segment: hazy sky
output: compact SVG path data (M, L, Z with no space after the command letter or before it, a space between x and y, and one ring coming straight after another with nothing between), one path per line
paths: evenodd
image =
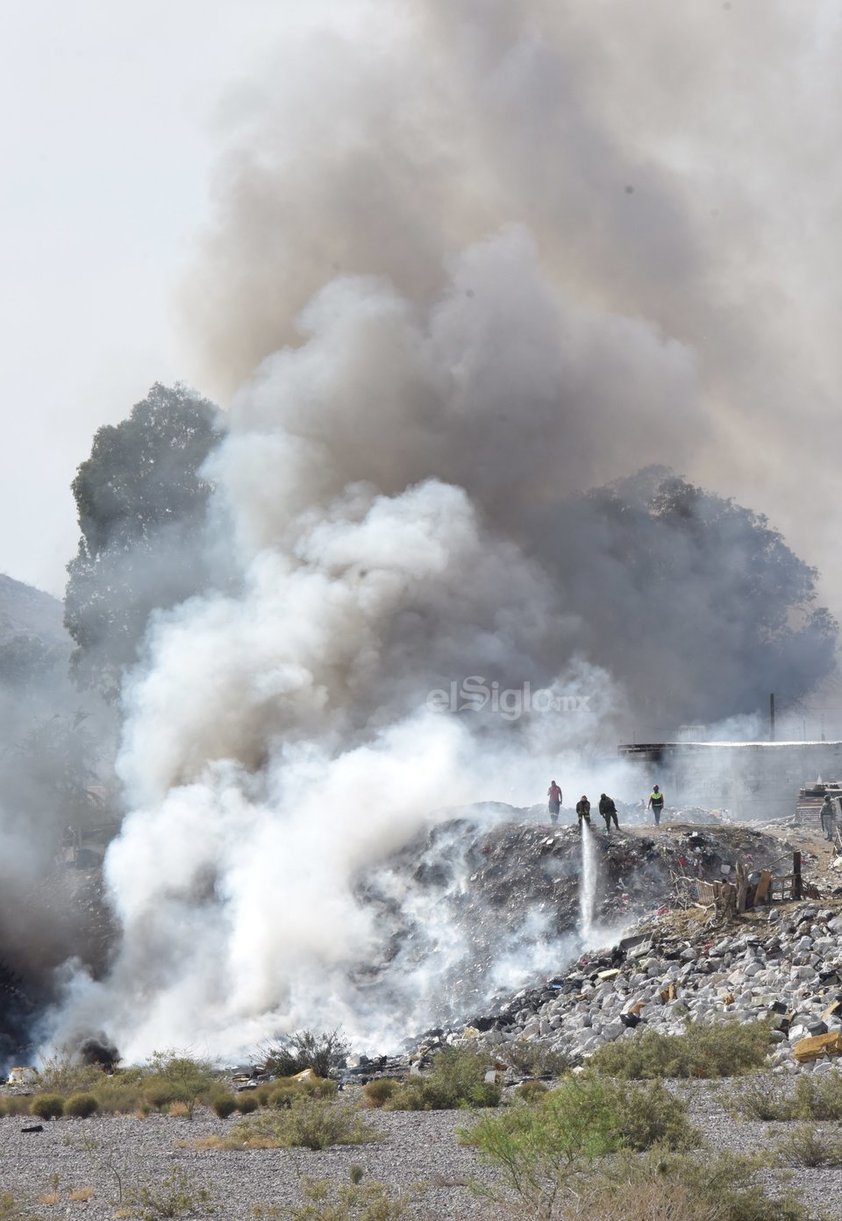
M5 434L0 460L0 571L56 593L63 592L64 568L78 536L69 485L97 427L123 418L152 382L190 376L172 299L209 212L209 177L222 101L304 22L339 21L337 0L213 0L145 0L144 4L116 4L111 0L9 0L0 8L0 154L3 170L0 186L0 323L3 335L0 382Z
M463 0L478 32L491 13L566 12L567 70L549 91L571 89L557 140L545 162L592 193L590 162L612 158L651 194L659 189L668 212L651 211L655 261L666 283L647 300L646 276L625 294L595 265L611 257L610 242L588 255L588 291L604 279L605 300L618 311L649 318L698 354L712 422L709 440L685 473L768 514L799 552L823 569L832 607L842 607L842 578L837 576L838 488L833 452L839 429L841 276L836 268L842 178L836 165L842 94L838 62L842 0L812 5L805 21L797 5L780 0L693 1L682 14L667 0L560 5L534 0ZM349 25L365 0L7 0L0 11L0 381L6 440L0 452L0 571L61 594L65 564L76 547L75 511L68 488L98 426L122 419L153 381L199 380L195 329L189 344L175 305L213 217L219 220L212 170L242 115L291 68L319 81L321 55L297 61L288 44L306 27ZM420 8L439 14L443 55L452 51L462 73L474 62L455 37L457 6L426 0ZM505 114L513 129L528 119L528 89L522 87ZM657 218L677 218L672 237L685 263L671 255ZM498 209L503 220L522 219L522 200ZM583 115L581 147L561 148ZM380 5L381 14L412 10L413 4ZM367 20L363 46L384 24ZM408 69L424 72L425 46ZM652 461L671 460L658 444L652 446ZM646 248L626 243L645 265Z

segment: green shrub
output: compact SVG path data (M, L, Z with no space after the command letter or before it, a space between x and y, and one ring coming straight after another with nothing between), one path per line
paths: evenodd
M218 1118L224 1119L228 1118L233 1112L237 1110L237 1099L230 1093L220 1094L212 1097L211 1104L213 1109Z
M727 1153L699 1158L657 1149L643 1155L622 1154L604 1163L597 1172L576 1181L577 1200L550 1214L559 1221L579 1221L583 1217L598 1218L602 1221L768 1221L808 1221L808 1211L791 1196L771 1198L757 1183L755 1177L760 1164L758 1160Z
M88 1093L77 1093L68 1098L64 1107L64 1116L84 1118L90 1117L98 1111L99 1105L96 1097Z
M605 1076L629 1079L734 1077L756 1070L764 1064L770 1048L770 1028L766 1022L739 1023L729 1022L720 1024L692 1024L683 1035L665 1035L649 1029L637 1031L633 1037L601 1046L588 1061L589 1070Z
M521 1037L496 1049L502 1060L508 1063L514 1072L525 1077L539 1077L543 1076L560 1077L570 1068L570 1061L564 1054L551 1048L549 1044L539 1039L529 1039Z
M516 1087L515 1094L519 1101L527 1103L536 1102L548 1092L548 1088L546 1084L539 1080L526 1080Z
M64 1100L60 1095L52 1094L40 1094L33 1099L30 1106L30 1113L39 1118L47 1120L61 1117L64 1111Z
M781 1093L781 1082L773 1077L759 1077L746 1083L731 1095L731 1110L751 1118L769 1122L799 1120L830 1121L842 1120L842 1074L834 1070L826 1074L799 1076L791 1093Z
M382 1107L392 1096L400 1084L395 1078L379 1078L369 1081L363 1088L363 1098L366 1105L373 1108Z
M471 1048L447 1048L435 1056L431 1072L427 1076L411 1075L393 1091L384 1104L384 1110L438 1110L476 1107L482 1108L499 1106L503 1088L497 1084L484 1081L490 1064L489 1056Z
M337 1145L355 1145L379 1139L379 1133L364 1121L359 1112L352 1107L331 1101L304 1098L296 1100L291 1108L283 1110L262 1109L247 1117L237 1120L225 1138L213 1138L209 1144L237 1148L241 1147L272 1148L302 1147L318 1150Z
M97 1064L81 1064L69 1051L45 1060L41 1068L38 1089L44 1092L59 1093L65 1096L80 1092L91 1093L106 1075L102 1067Z
M211 1194L206 1188L195 1185L186 1172L179 1167L175 1167L160 1183L153 1186L145 1185L127 1192L127 1202L131 1215L139 1217L143 1221L156 1221L160 1218L170 1218L182 1216L210 1215L216 1211Z
M252 1092L243 1092L236 1097L235 1102L236 1110L242 1115L248 1115L257 1111L259 1107L259 1102Z
M837 1070L823 1074L806 1076L802 1074L797 1080L794 1093L795 1117L820 1121L842 1120L842 1074Z
M162 1111L172 1103L185 1100L178 1086L171 1082L161 1078L155 1077L145 1083L143 1090L143 1098L156 1110Z
M135 1077L120 1073L109 1076L103 1075L92 1092L97 1100L100 1112L110 1114L130 1114L139 1110L152 1110L152 1105L144 1097L140 1081Z
M345 1065L350 1046L339 1031L317 1032L302 1030L291 1035L277 1043L271 1044L262 1051L262 1070L278 1077L290 1077L310 1067L318 1078L327 1078L334 1072Z
M842 1166L842 1140L832 1134L819 1132L809 1124L798 1124L774 1147L775 1157L784 1164L812 1168L823 1166Z
M257 1205L253 1212L258 1221L274 1221L279 1218L285 1221L400 1221L404 1218L418 1215L411 1209L412 1197L402 1195L393 1196L385 1184L375 1180L363 1184L353 1178L350 1184L337 1186L328 1180L304 1180L301 1189L304 1201L302 1205L282 1208L270 1205Z
M806 1212L791 1201L770 1200L751 1179L761 1161L731 1156L697 1158L683 1151L699 1139L689 1124L684 1106L658 1083L632 1087L592 1078L568 1079L533 1106L520 1106L481 1119L461 1137L477 1147L481 1157L497 1169L504 1187L488 1189L492 1198L521 1214L542 1221L579 1221L583 1216L606 1221L763 1221L806 1221Z
M144 1080L143 1092L148 1101L159 1110L178 1102L184 1104L188 1117L192 1116L195 1106L200 1102L209 1102L211 1097L218 1091L219 1076L208 1063L170 1051L154 1053Z

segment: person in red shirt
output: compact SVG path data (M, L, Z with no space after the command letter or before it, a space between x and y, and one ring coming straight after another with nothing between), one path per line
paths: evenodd
M562 799L562 791L554 779L547 792L548 798L548 807L550 820L553 825L557 825Z

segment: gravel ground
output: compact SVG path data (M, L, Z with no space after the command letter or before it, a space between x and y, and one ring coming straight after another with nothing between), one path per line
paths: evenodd
M18 1200L32 1202L46 1216L84 1216L91 1219L114 1217L121 1186L125 1198L133 1187L158 1185L179 1166L196 1186L209 1190L216 1211L200 1210L193 1215L253 1221L256 1204L280 1206L301 1202L301 1180L312 1178L347 1184L351 1165L363 1166L366 1180L382 1180L395 1192L424 1188L417 1215L446 1221L483 1221L496 1215L488 1203L477 1199L466 1185L469 1178L492 1182L491 1172L479 1164L473 1151L459 1145L454 1132L470 1118L457 1112L375 1113L370 1120L385 1136L380 1142L315 1151L302 1150L235 1150L194 1148L203 1137L223 1133L233 1120L223 1121L202 1109L190 1120L160 1116L113 1116L45 1122L41 1133L22 1133L32 1120L10 1117L0 1120L0 1191L10 1191ZM38 1202L38 1196L57 1190L60 1202L48 1208ZM71 1200L70 1193L92 1189L88 1203Z
M374 1112L368 1117L385 1135L379 1143L314 1152L303 1150L228 1150L195 1148L203 1137L222 1133L232 1124L200 1109L192 1121L156 1115L144 1118L114 1116L46 1122L42 1132L26 1134L21 1129L32 1121L18 1117L0 1119L0 1189L30 1203L44 1217L114 1218L120 1193L144 1185L157 1186L179 1166L195 1187L208 1189L216 1210L197 1210L192 1216L253 1221L255 1204L283 1206L299 1202L304 1178L327 1179L338 1184L349 1182L350 1166L363 1166L366 1179L384 1181L394 1192L423 1188L413 1212L427 1221L494 1221L505 1214L469 1191L468 1179L493 1184L495 1176L479 1162L471 1149L458 1145L455 1130L471 1121L467 1115L451 1112L409 1113ZM690 1104L692 1118L711 1149L748 1152L772 1145L791 1126L733 1119L724 1106L729 1094L740 1088L739 1080L714 1086L674 1085ZM793 1189L817 1221L838 1221L842 1216L842 1170L838 1169L762 1171L757 1180L771 1192ZM92 1192L88 1201L71 1200L72 1191ZM56 1192L57 1202L38 1203L39 1195ZM839 1125L825 1125L838 1137Z

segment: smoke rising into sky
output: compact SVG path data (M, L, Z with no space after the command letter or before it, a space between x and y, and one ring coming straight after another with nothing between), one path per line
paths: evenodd
M361 999L354 971L383 952L375 919L355 892L361 871L399 848L448 806L494 798L530 806L553 774L582 792L622 782L589 762L631 694L586 643L587 600L568 596L580 574L553 568L547 534L555 505L653 462L670 464L763 510L817 561L832 512L831 473L817 472L813 490L829 507L817 529L793 465L806 433L836 428L837 354L826 329L839 287L825 274L812 291L804 267L822 268L819 239L805 222L804 243L792 244L793 196L774 187L797 182L811 201L801 216L827 228L826 204L814 200L816 144L793 117L831 108L838 87L816 33L786 8L741 2L688 14L661 0L633 13L624 6L425 0L394 13L372 5L377 21L356 38L322 37L260 85L232 99L227 144L216 178L217 225L183 296L204 376L230 404L228 434L207 468L217 488L212 512L221 534L219 586L158 617L124 693L125 729L118 767L130 812L105 868L123 939L110 975L97 982L72 974L55 1036L84 1035L100 1024L129 1056L193 1040L219 1055L292 1027L344 1025L355 1036L395 1037L409 996ZM428 693L468 674L585 697L576 716L449 718L429 711ZM729 583L733 573L687 567L687 607L699 603L693 581ZM626 586L600 570L600 596L623 596Z

